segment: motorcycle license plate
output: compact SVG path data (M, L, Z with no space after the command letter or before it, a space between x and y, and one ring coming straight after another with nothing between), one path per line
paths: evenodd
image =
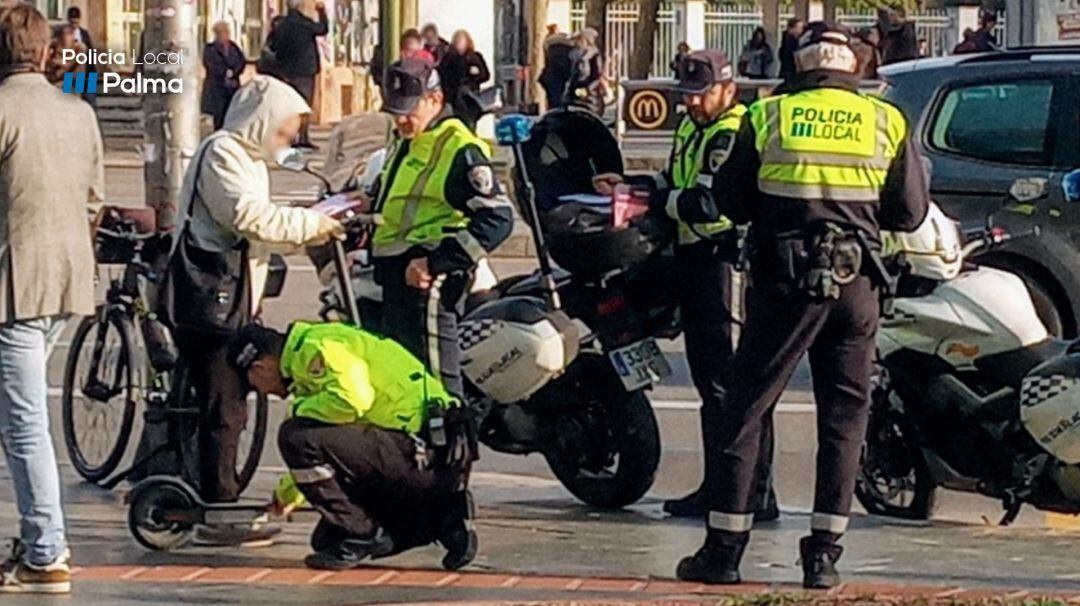
M652 384L670 376L673 372L666 358L654 338L648 338L636 343L611 351L609 357L626 390L633 391Z

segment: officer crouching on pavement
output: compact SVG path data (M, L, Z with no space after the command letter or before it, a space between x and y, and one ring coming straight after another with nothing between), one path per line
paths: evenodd
M416 357L392 340L340 323L310 324L297 321L285 334L255 324L243 327L230 344L229 359L250 386L264 396L293 397L290 418L279 429L278 445L289 471L276 488L270 510L280 517L302 503L306 497L322 517L310 540L314 553L305 558L305 564L314 569L343 570L358 566L367 558L394 554L438 540L447 551L442 564L452 571L468 564L475 556L478 541L472 526L472 501L466 492L466 508L458 507L461 484L473 457L471 429L463 409Z
M706 480L716 474L711 470L720 456L716 443L720 409L724 405L722 375L733 350L732 313L736 295L733 286L733 266L738 256L738 235L731 220L717 215L712 189L723 186L730 177L725 166L747 108L738 101L738 89L733 79L733 65L722 51L704 50L688 54L677 66L678 81L675 89L682 94L687 111L676 131L673 149L667 170L653 177L657 188L654 197L669 218L677 222L676 263L683 326L692 378L702 400L701 415ZM780 516L769 478L773 436L771 418L763 424L758 499L753 503L757 521L773 520ZM665 501L664 510L676 517L703 517L707 511L704 481L702 487L682 499Z
M828 588L840 583L835 564L842 552L837 542L846 530L869 408L870 381L879 315L879 287L883 278L877 255L880 230L911 231L922 222L930 203L924 170L901 111L886 102L857 93L857 62L846 31L821 22L808 25L795 56L800 80L785 94L760 100L751 106L725 165L724 182L713 183L718 209L737 223L750 223L752 279L745 328L737 351L725 374L726 399L717 426L719 460L711 469L707 538L701 550L680 562L676 574L683 580L720 584L740 582L739 565L751 530L756 467L760 458L760 433L800 358L808 351L817 406L818 443L815 496L810 535L799 543L806 588Z
M456 324L474 266L511 234L513 223L512 205L501 190L492 170L488 145L453 114L440 88L438 72L432 64L422 59L404 59L392 65L385 76L383 111L392 114L399 139L387 157L379 182L375 211L382 215L382 223L375 228L372 244L375 279L383 288L384 306L382 331L421 359L455 397L463 398Z

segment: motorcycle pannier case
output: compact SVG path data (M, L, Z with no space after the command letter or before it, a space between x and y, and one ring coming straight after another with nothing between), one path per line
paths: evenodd
M1020 416L1024 426L1038 444L1057 459L1069 465L1080 463L1080 373L1080 352L1054 358L1036 367L1023 379L1020 397Z
M561 311L547 311L544 301L531 297L513 297L495 301L482 305L471 312L458 324L459 340L462 353L461 363L463 373L470 383L495 402L508 404L525 400L566 369L577 356L583 328Z

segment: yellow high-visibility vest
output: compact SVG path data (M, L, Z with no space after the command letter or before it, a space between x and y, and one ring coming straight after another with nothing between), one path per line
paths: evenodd
M372 243L374 257L398 256L416 245L435 247L448 233L467 225L467 217L445 200L445 184L458 151L469 145L476 145L486 156L490 156L490 147L457 118L448 118L411 140L404 158L396 157L402 152L399 148L391 153L380 178L383 194L379 210L383 221L375 230Z
M907 123L901 111L892 105L877 98L836 88L817 88L758 100L749 109L761 163L758 175L759 189L766 194L796 199L848 202L877 202L891 165L906 137Z
M698 183L704 163L710 160L704 156L709 144L719 133L726 132L737 133L747 109L743 104L737 104L702 130L689 116L683 118L676 131L674 151L670 168L674 189L687 189L700 185L711 188L713 183ZM687 244L700 240L702 236L711 236L732 229L734 224L726 217L722 217L714 223L689 225L679 220L678 229L678 243Z

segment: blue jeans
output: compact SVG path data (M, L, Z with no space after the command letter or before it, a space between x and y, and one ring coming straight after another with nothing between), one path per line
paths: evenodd
M33 565L50 565L65 553L66 547L58 468L49 428L47 381L47 364L49 355L64 326L65 318L57 316L20 321L0 326L0 435L15 487L17 506L21 518L20 537L26 548L26 560Z

